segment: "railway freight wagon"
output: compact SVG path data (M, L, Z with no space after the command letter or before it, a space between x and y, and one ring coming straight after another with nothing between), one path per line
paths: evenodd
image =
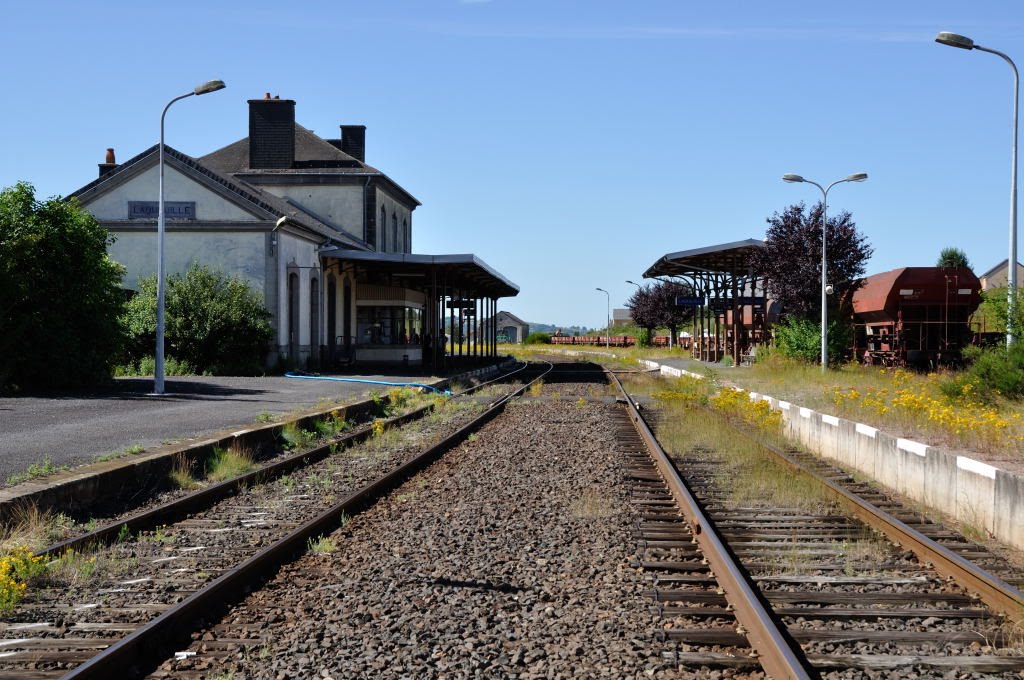
M961 359L961 349L971 341L970 317L980 303L980 281L968 268L918 267L905 267L867 277L854 295L853 304L855 331L854 350L856 359L866 364L927 368L958 363Z

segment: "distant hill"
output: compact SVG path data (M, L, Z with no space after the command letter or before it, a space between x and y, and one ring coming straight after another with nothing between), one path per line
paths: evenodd
M570 326L546 324L542 323L528 322L530 332L554 333L559 328L564 335L590 335L597 334L599 329L590 329L586 327L576 326Z

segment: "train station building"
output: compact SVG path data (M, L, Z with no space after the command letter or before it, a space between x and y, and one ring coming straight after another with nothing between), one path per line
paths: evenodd
M165 145L165 272L182 274L195 262L248 281L270 311L276 339L268 354L268 365L283 359L294 366L331 368L352 362L441 366L496 354L494 342L449 342L449 338L495 338L496 332L477 332L484 319L494 319L499 298L518 295L518 287L473 254L422 255L412 253L413 213L421 202L388 175L366 163L366 128L361 125L341 125L338 139L324 139L295 122L296 101L267 96L248 101L249 136L196 159ZM137 290L140 278L155 274L159 145L153 146L120 165L110 148L96 180L70 194L116 237L110 256L126 268L124 287Z

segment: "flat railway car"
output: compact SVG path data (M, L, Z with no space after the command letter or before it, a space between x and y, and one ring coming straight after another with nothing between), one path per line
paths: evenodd
M972 339L969 319L980 303L981 283L970 269L959 267L904 267L867 277L853 296L854 326L854 355L857 360L869 365L906 366L922 369L959 364L962 358L962 350Z

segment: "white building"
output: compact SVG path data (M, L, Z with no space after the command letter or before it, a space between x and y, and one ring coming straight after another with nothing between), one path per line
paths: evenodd
M411 255L412 217L419 201L383 172L365 163L365 126L342 124L340 139L323 139L295 122L295 102L267 96L249 102L249 136L197 159L165 146L166 273L185 272L194 261L247 279L270 310L277 340L268 353L269 363L283 356L297 365L330 365L343 356L368 361L438 364L458 357L445 356L438 341L445 316L462 317L471 326L495 310L498 298L517 295L517 287L473 255ZM158 144L122 164L116 164L111 150L96 180L71 194L117 237L110 256L126 267L125 287L137 289L139 278L156 272ZM472 356L490 355L492 347L476 346L457 350Z

